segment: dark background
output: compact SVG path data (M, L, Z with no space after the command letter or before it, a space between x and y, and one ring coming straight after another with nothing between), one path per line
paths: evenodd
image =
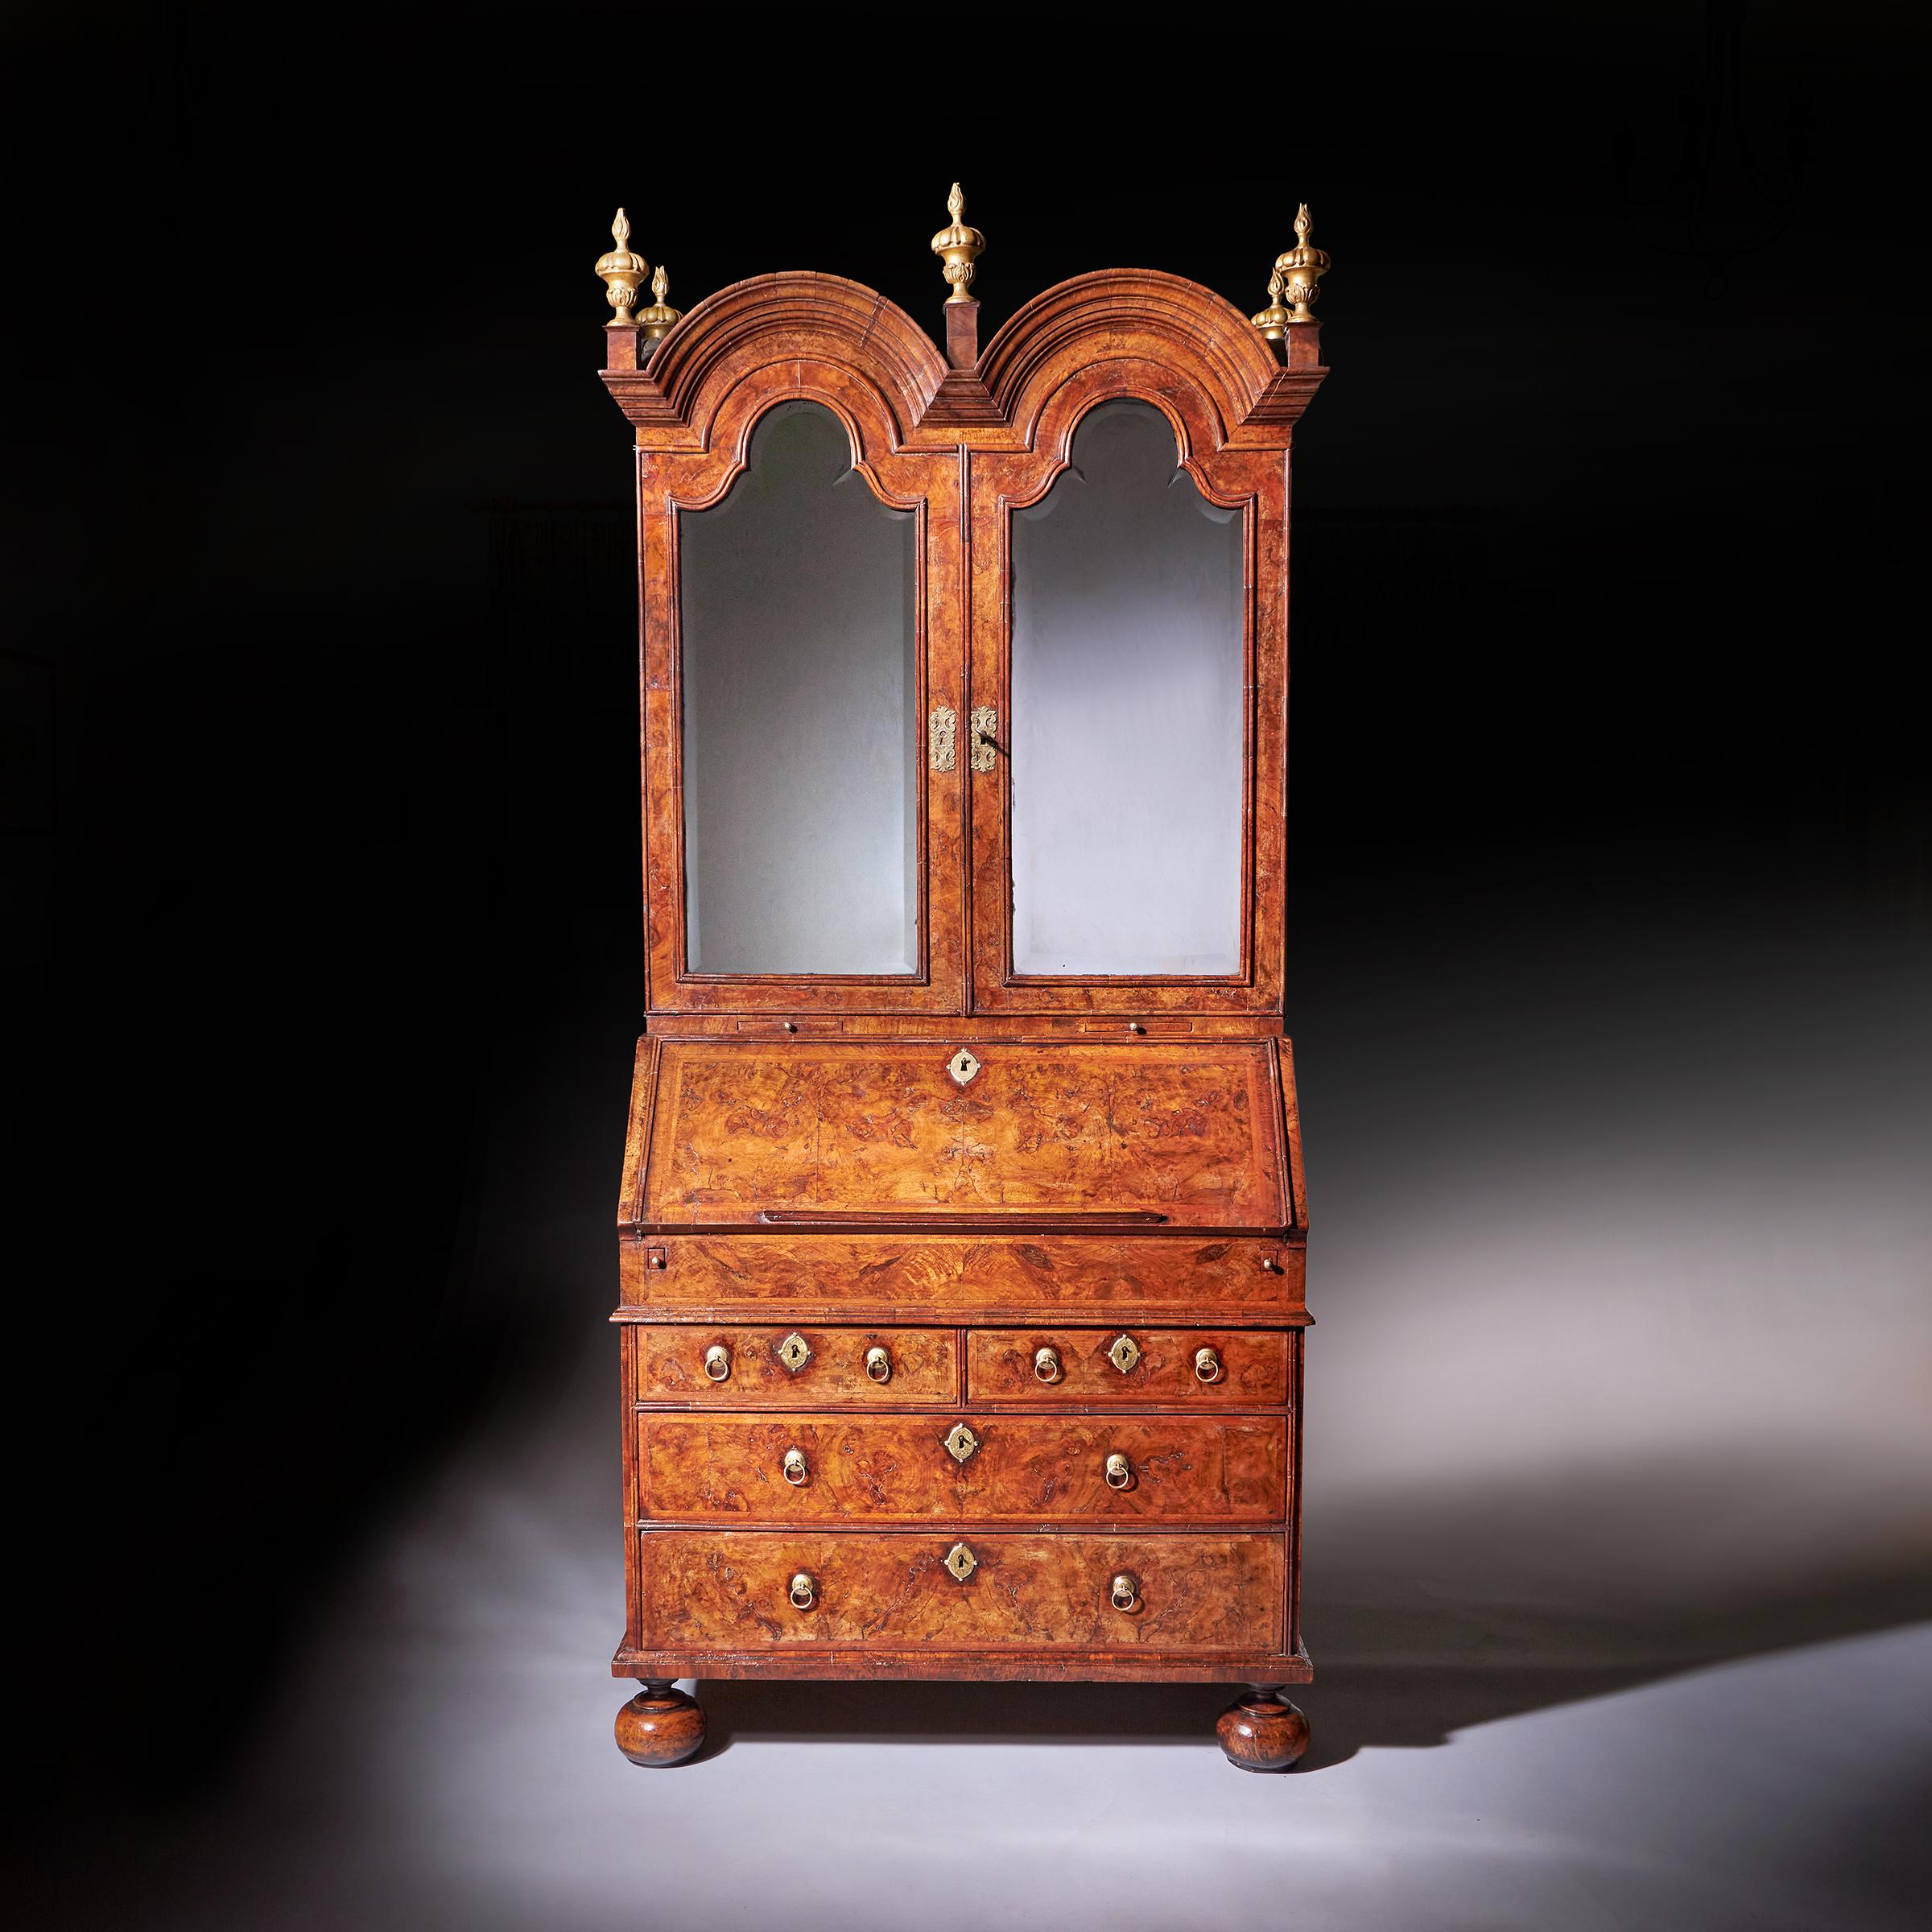
M599 383L604 291L591 271L619 200L680 307L751 273L813 266L876 286L938 332L943 287L927 246L956 176L983 230L981 340L1040 288L1090 268L1159 266L1256 309L1300 199L1335 262L1319 305L1331 376L1296 436L1290 1030L1302 1009L1403 958L1587 976L1593 934L1711 923L1922 934L1931 809L1915 597L1923 490L1922 33L1908 7L1656 4L1169 11L531 8L467 6L16 9L6 31L14 405L4 690L9 1226L47 1245L10 1277L14 1581L21 1632L8 1775L28 1804L177 1800L221 1773L335 1575L414 1481L481 1418L536 1399L609 1302L546 1281L540 1245L477 1241L481 1201L543 1203L565 1146L605 1146L612 1202L640 979L628 431Z

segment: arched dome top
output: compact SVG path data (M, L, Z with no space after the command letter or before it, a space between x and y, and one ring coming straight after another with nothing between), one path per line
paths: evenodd
M976 372L999 415L1029 439L1039 409L1071 366L1093 361L1096 341L1117 336L1123 353L1157 359L1195 383L1218 415L1222 440L1246 420L1282 371L1275 353L1247 317L1215 292L1183 278L1149 269L1096 271L1065 281L1026 303L997 331L979 358Z
M902 440L923 416L947 372L943 359L931 339L903 310L877 292L844 278L810 271L782 271L742 280L705 297L675 324L651 356L646 372L669 416L691 424L713 373L757 362L762 338L782 341L784 356L807 355L848 367L879 390Z

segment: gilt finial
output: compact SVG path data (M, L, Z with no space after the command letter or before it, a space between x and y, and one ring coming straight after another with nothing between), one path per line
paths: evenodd
M1284 278L1283 292L1290 303L1287 325L1313 324L1316 320L1311 310L1319 292L1315 284L1331 265L1327 252L1310 244L1311 223L1307 204L1301 204L1293 225L1297 238L1297 246L1278 256L1275 265Z
M934 253L942 258L943 276L950 288L948 303L972 300L968 291L974 276L975 259L983 250L985 241L980 231L962 222L965 201L960 183L954 182L946 203L952 223L933 237L931 246Z
M630 227L625 210L620 206L610 230L616 246L599 258L594 271L607 283L607 299L616 316L607 328L632 326L638 288L650 269L646 260L627 248Z
M661 264L655 270L652 279L653 303L638 313L636 319L646 339L653 342L663 338L683 312L667 305L665 299L668 287L667 270Z
M1280 302L1285 283L1282 272L1278 267L1271 273L1268 284L1269 305L1250 319L1266 340L1278 343L1284 339L1285 328L1290 318L1289 312Z

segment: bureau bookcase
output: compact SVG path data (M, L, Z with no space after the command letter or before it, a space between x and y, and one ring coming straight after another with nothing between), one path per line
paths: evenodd
M646 982L617 1215L626 1624L613 1671L641 1685L616 1726L625 1754L646 1765L679 1762L703 1743L703 1710L678 1680L732 1678L1200 1680L1241 1686L1217 1729L1229 1759L1254 1770L1291 1765L1308 1731L1282 1689L1309 1679L1298 1599L1307 1214L1294 1071L1283 1011L1289 462L1294 427L1324 375L1312 305L1327 262L1302 211L1254 317L1184 279L1141 269L1081 275L1026 303L981 346L972 283L983 243L955 189L933 248L949 288L938 344L894 303L847 279L803 271L753 276L678 312L619 219L598 266L613 305L603 379L634 431L639 568Z

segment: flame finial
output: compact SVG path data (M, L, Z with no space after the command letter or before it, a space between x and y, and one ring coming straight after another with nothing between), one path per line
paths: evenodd
M946 202L952 224L934 236L931 246L933 252L942 258L943 276L951 291L947 298L948 303L961 303L973 299L968 291L974 276L976 258L983 251L985 239L980 231L962 222L965 201L960 184L954 182Z
M1331 266L1331 259L1327 252L1309 243L1311 225L1307 204L1301 204L1293 225L1297 238L1296 246L1278 257L1274 266L1284 278L1284 291L1290 305L1287 324L1309 324L1317 320L1311 310L1319 292L1315 284Z
M606 327L631 327L639 287L649 270L648 262L627 247L631 229L625 210L620 206L610 230L616 246L599 258L594 271L607 283L607 299L616 316Z
M1278 266L1271 272L1268 285L1269 305L1250 319L1266 340L1278 343L1284 339L1285 328L1290 318L1289 311L1282 305L1281 298L1285 286L1283 275Z
M653 303L639 312L636 319L646 340L654 342L663 338L683 312L666 303L668 284L667 270L661 263L652 277Z

